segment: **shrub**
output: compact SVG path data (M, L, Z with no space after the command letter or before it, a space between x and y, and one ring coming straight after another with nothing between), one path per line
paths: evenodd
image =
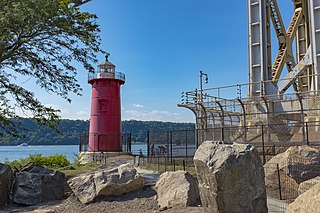
M11 162L5 161L5 164L7 164L11 166L13 169L14 167L18 168L30 162L34 163L37 166L45 166L53 168L59 168L67 166L71 165L70 164L70 163L64 155L58 154L48 156L44 156L41 154L30 154L29 157L20 159L21 160L15 160Z

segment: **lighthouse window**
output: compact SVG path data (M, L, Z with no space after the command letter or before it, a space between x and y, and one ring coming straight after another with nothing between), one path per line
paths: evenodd
M108 102L110 101L106 100L101 100L99 101L100 105L100 111L102 112L106 112L108 109Z

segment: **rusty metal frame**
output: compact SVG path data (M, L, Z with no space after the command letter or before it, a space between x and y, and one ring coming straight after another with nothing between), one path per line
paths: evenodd
M222 125L221 130L221 140L224 141L224 126L225 128L224 123L224 118L225 114L224 116L224 111L223 107L220 102L215 99L214 102L215 103L218 105L221 111L221 117L220 115L221 121L221 127Z
M247 133L246 118L246 113L245 106L241 99L239 98L236 100L239 102L243 112L242 115L243 113L243 121L244 133L244 137L246 143L247 141Z

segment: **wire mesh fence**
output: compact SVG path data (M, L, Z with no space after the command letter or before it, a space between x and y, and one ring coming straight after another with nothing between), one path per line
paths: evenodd
M273 209L273 212L285 212L287 206L291 203L301 194L312 187L314 185L319 182L320 170L320 166L319 159L316 160L311 158L308 159L300 156L296 156L288 158L278 159L277 158L277 162L273 161L268 163L264 165L265 170L267 195L272 201L276 200L278 204L277 209Z

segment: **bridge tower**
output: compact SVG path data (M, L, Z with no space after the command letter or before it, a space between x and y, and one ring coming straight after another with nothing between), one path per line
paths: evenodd
M292 0L293 6L293 14L289 26L285 28L279 8L276 0L248 0L249 44L249 97L258 97L277 94L282 96L291 86L296 93L303 94L318 94L320 87L320 81L319 77L320 69L320 0ZM278 45L271 44L271 28L273 28L278 40ZM277 55L272 62L272 48L277 48ZM288 72L283 74L285 65Z

